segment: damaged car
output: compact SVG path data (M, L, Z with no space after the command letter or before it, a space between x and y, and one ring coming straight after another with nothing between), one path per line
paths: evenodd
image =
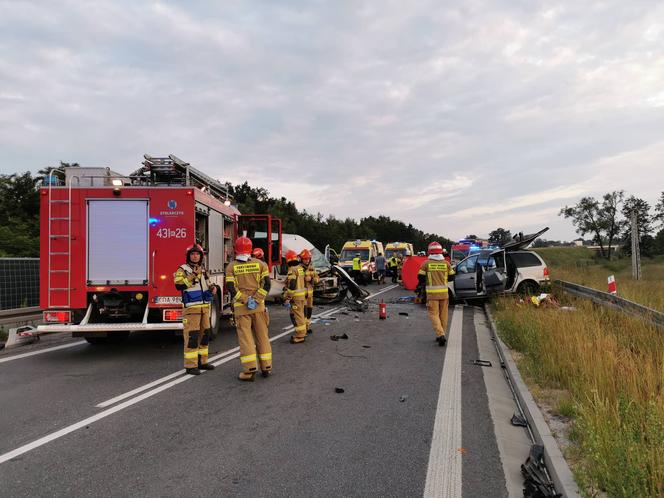
M449 288L450 298L458 300L471 299L479 299L502 293L516 293L526 295L538 294L541 288L549 284L550 280L549 270L546 263L538 253L525 249L536 239L550 228L546 227L538 232L531 234L517 234L514 239L499 249L493 250L482 250L467 257L454 266L455 274L450 277Z

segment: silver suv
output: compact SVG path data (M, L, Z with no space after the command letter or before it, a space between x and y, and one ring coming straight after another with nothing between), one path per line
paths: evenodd
M508 243L498 250L484 250L470 255L455 266L456 273L451 279L449 285L450 297L454 299L469 299L482 298L499 293L538 294L542 286L549 283L549 270L543 259L536 253L524 249L542 234L547 231L548 227L534 234L517 236L515 240Z

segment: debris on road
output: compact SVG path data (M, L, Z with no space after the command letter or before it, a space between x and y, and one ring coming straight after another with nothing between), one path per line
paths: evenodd
M401 397L400 395L399 401L403 403L404 402L407 400L408 396L406 395L402 395Z
M472 362L473 364L474 365L486 367L492 367L492 363L488 360L485 360L477 359Z
M409 313L405 312L399 312L398 314L402 316L404 316L408 317L409 315Z
M345 332L344 334L339 336L337 335L331 335L330 338L333 341L339 341L337 340L342 339L346 340L350 338L349 337Z
M527 427L527 422L525 418L520 414L514 413L512 418L511 419L511 424L514 426L523 427Z
M407 303L414 303L416 298L415 296L404 296L397 298L392 301L394 303L402 303L400 304Z
M344 393L345 391L344 389L339 387L335 387L335 393Z
M526 461L521 467L521 472L525 479L523 493L525 498L561 498L562 494L556 492L553 484L546 473L546 469L543 462L544 446L535 444L531 448L530 453Z

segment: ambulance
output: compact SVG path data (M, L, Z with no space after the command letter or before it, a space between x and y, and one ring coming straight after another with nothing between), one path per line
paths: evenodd
M380 254L386 255L382 243L375 240L364 240L359 239L351 241L346 241L339 255L339 266L348 272L352 271L353 260L359 253L361 262L361 271L364 278L364 282L368 282L377 280L377 274L375 262L375 258Z

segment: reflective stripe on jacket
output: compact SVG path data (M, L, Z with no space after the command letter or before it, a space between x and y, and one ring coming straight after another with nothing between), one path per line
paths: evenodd
M204 270L197 276L193 268L188 264L183 264L178 269L174 275L174 282L176 286L187 286L181 291L182 295L182 303L185 308L199 307L208 306L212 301L213 295L209 288L209 280Z
M305 273L305 277L311 277L311 279L308 283L305 278L305 286L307 290L307 295L312 297L315 285L319 283L320 279L317 272L312 262L304 269Z
M264 305L264 300L267 294L262 285L263 279L269 278L269 270L266 263L257 259L252 258L245 262L237 260L233 261L226 266L226 282L235 286L236 294L232 297L234 313L238 315L250 314L265 310ZM250 311L242 301L251 296L258 300L258 304L257 308Z
M422 275L426 277L426 287L427 299L446 299L448 295L448 276L454 274L454 271L449 263L443 260L438 261L427 259L421 266L417 275Z
M287 277L287 293L286 291L287 298L294 300L305 300L307 295L307 289L305 285L305 271L301 265L297 265L289 268L289 271ZM292 282L295 282L293 289L290 288L293 287Z

